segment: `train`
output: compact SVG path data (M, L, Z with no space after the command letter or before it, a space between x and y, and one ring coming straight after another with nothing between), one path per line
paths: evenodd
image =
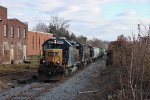
M42 44L43 52L42 58L40 61L40 66L38 69L38 73L39 77L42 77L42 79L48 79L52 76L58 73L62 73L67 76L68 75L75 71L81 67L82 67L96 60L101 57L103 57L105 53L103 48L93 47L86 44L82 44L78 42L74 41L67 40L65 37L54 37L52 38L47 40Z

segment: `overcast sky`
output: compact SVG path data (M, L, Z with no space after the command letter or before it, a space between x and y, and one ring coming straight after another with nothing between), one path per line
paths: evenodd
M116 40L116 39L119 34L123 34L127 36L131 35L133 29L133 33L137 33L137 24L141 23L142 22L147 28L150 23L150 0L0 0L0 5L4 6L8 8L8 17L11 18L16 18L22 21L27 22L28 22L29 27L30 31L37 23L42 22L48 24L50 20L51 16L56 16L71 20L70 25L70 30L76 34L77 36L79 35L83 35L91 39L94 37L104 40L113 41L111 40Z

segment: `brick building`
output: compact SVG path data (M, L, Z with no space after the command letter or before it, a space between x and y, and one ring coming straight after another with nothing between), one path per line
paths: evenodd
M22 59L26 59L27 53L27 39L28 25L22 22L17 19L7 19L7 8L0 6L0 63L8 64L11 63L20 63L24 60Z
M53 37L53 34L41 32L38 32L28 31L28 48L27 53L28 51L28 56L35 55L42 55L42 45L44 42L46 40Z

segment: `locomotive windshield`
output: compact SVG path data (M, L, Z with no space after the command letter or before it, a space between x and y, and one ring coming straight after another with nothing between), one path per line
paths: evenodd
M55 41L57 40L50 40L46 42L43 47L45 52L46 49L64 49L62 47L64 43L64 41L60 40Z
M60 44L51 44L49 45L44 45L44 50L49 49L62 49L62 45Z

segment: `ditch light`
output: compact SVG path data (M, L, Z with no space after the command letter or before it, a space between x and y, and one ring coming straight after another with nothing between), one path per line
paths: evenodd
M0 19L0 23L2 21L1 17Z

